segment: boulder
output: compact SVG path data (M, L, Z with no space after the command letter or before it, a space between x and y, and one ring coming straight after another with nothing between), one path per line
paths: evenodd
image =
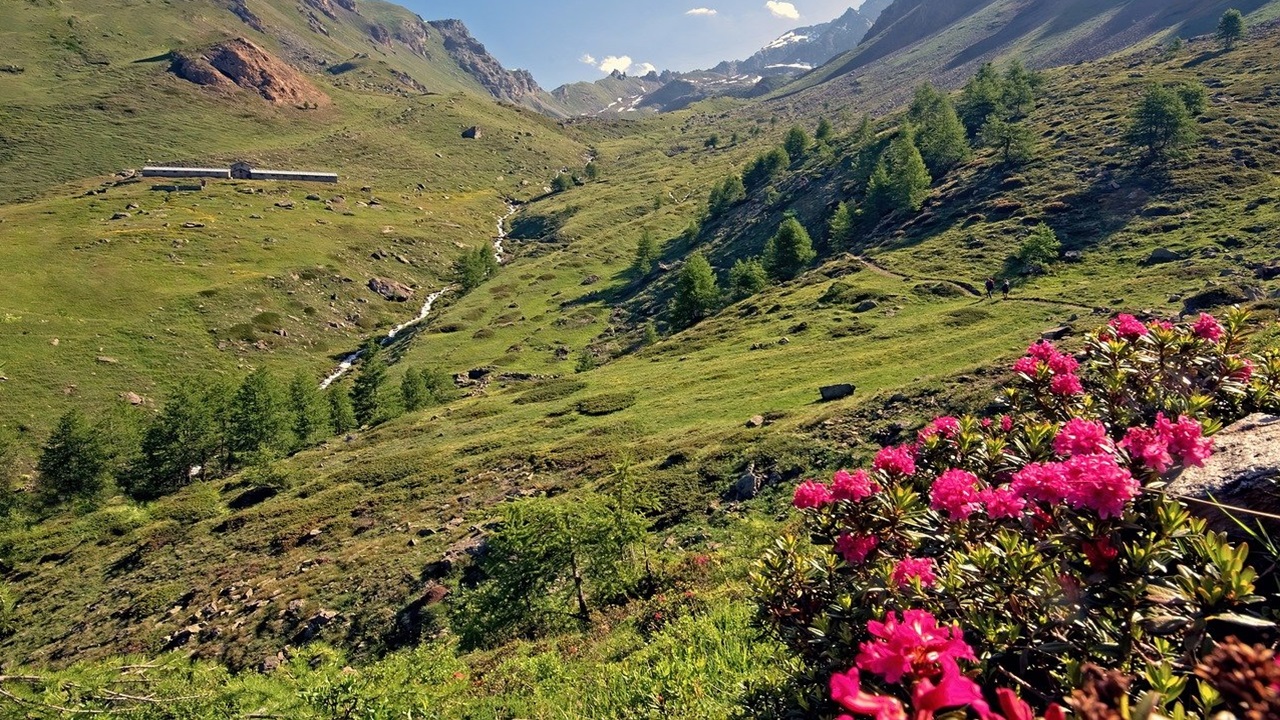
M819 391L823 401L832 401L850 396L854 393L855 389L854 385L845 383L819 387Z
M765 418L761 415L754 415L747 421L746 426L749 428L757 428L762 427L765 423Z
M751 462L733 487L731 493L732 499L744 501L755 498L763 484L764 478L759 475L755 472L755 465Z
M1273 538L1280 537L1280 522L1275 516L1280 514L1280 416L1253 414L1233 424L1214 436L1214 453L1202 467L1189 467L1182 470L1168 485L1167 492L1184 500L1192 513L1206 519L1211 530L1225 533L1235 542L1249 542L1255 549L1258 543L1241 529L1236 519L1256 529L1260 522L1263 530ZM1268 514L1272 517L1234 511L1229 508L1238 508Z
M1182 255L1163 247L1159 247L1152 251L1143 262L1144 265L1153 265L1177 261L1183 259Z
M131 391L128 391L120 394L121 400L128 403L133 406L140 406L146 403L146 399L136 393Z
M388 301L401 302L408 301L414 294L414 290L401 283L395 281L378 278L373 278L368 283L369 289L378 294Z
M866 299L855 306L854 311L860 313L867 312L876 308L880 305L874 300Z
M1070 334L1071 330L1070 326L1059 326L1042 332L1041 338L1045 340L1061 340Z

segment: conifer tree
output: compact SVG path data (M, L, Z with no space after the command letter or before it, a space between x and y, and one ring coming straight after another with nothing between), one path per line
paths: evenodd
M499 265L492 248L488 246L481 246L466 252L454 263L454 271L455 281L462 287L464 292L471 291L498 272Z
M765 246L764 262L771 276L778 280L783 281L792 279L816 257L809 234L794 216L788 216L781 223L778 230Z
M970 151L965 128L961 123L949 98L936 90L928 82L917 88L914 99L908 111L908 118L915 127L918 149L933 177L939 177L952 167L968 159Z
M1244 18L1239 10L1232 8L1224 12L1220 19L1216 32L1216 37L1222 44L1225 50L1233 50L1238 42L1244 37Z
M642 337L642 344L645 346L650 346L660 341L660 337L656 325L653 320L647 320L643 328Z
M1193 119L1186 102L1175 89L1158 84L1152 84L1148 88L1131 115L1130 124L1125 136L1127 141L1133 146L1145 149L1149 159L1161 159L1177 152L1180 148L1193 142L1197 137Z
M788 132L784 140L783 148L790 159L798 161L804 157L808 150L811 141L806 131L800 125L794 125Z
M417 369L410 367L405 372L402 378L400 390L403 408L405 412L414 412L425 406L427 401L427 392L421 375Z
M829 144L834 137L834 128L830 121L825 117L820 119L815 132L815 141L821 144Z
M756 294L768 286L769 280L766 270L758 258L750 258L745 260L741 259L737 260L730 270L728 279L729 293L733 300L741 300Z
M318 387L308 373L300 370L292 377L288 390L288 403L295 449L306 448L319 437L327 434L330 427L329 417Z
M992 116L984 126L980 134L982 144L998 151L1004 165L1014 165L1024 163L1033 158L1035 148L1033 132L1022 122L1006 120L998 116Z
M1003 103L1003 83L994 66L987 62L979 70L963 87L957 107L957 113L970 136L976 136L989 117L994 114L1004 112Z
M584 168L584 176L586 180L594 182L599 176L599 170L598 163L594 160L592 160L586 164Z
M453 378L441 370L433 368L423 368L419 370L419 375L426 393L426 399L429 404L438 404L448 401L454 388Z
M709 263L701 253L693 253L686 261L677 278L674 296L671 307L672 323L678 327L685 327L693 324L709 314L714 308L719 298L719 291L714 273Z
M926 166L914 142L914 134L911 126L905 126L891 142L869 183L868 194L869 201L882 212L897 210L919 210L928 194L932 182Z
M387 370L381 347L376 340L371 339L364 346L359 370L351 391L351 402L357 422L361 425L370 425L376 421L382 409L381 391L386 379Z
M854 217L847 203L841 202L837 206L828 223L828 247L833 252L840 252L849 249L853 242Z
M341 434L349 432L357 428L357 422L349 391L346 387L339 385L332 385L328 391L328 399L330 424L335 434Z
M754 189L770 182L783 172L791 163L792 159L784 149L779 147L761 154L747 168L744 172L742 178L745 187Z
M1027 70L1021 62L1015 59L1011 61L1002 78L1001 87L1001 107L1008 120L1017 120L1023 118L1034 109L1036 91L1041 82L1040 76Z
M281 451L288 447L288 433L290 425L284 392L270 372L261 368L246 377L236 393L231 406L227 440L234 463L241 464L249 460L251 456L262 451Z
M633 264L634 272L641 277L647 276L653 271L658 259L658 248L655 236L647 227L642 232L637 244Z
M37 464L40 489L48 499L58 501L65 500L75 497L92 497L102 489L109 478L109 461L107 449L100 434L92 427L78 410L71 410L60 418L43 448Z
M218 461L225 450L230 401L228 388L216 382L188 382L178 387L166 402L162 411L150 424L143 435L140 456L126 477L125 490L136 499L151 499L171 493L189 484L196 475L214 476L211 466Z

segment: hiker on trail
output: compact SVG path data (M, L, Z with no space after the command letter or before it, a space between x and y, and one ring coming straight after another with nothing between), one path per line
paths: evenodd
M988 277L985 282L985 286L987 298L992 299L995 286L995 282L992 277Z
M1003 296L1003 299L1007 300L1010 290L1010 284L1008 279L1005 279L1002 284L1001 288Z

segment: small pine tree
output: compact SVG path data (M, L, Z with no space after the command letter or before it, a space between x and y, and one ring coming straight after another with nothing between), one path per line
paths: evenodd
M722 182L713 187L708 200L708 216L717 217L746 199L746 191L740 176L734 175L725 178Z
M583 173L585 179L593 182L597 180L599 176L599 169L598 164L594 159L585 165Z
M728 290L731 297L735 302L754 295L768 287L769 283L769 278L764 266L758 258L751 258L744 260L738 259L730 270L728 278Z
M448 401L451 397L455 387L451 376L441 370L432 368L424 368L419 371L420 378L427 395L428 403L437 404Z
M357 422L364 426L372 424L378 419L382 406L380 394L386 380L387 370L381 347L376 340L370 340L363 348L360 369L351 390L351 402Z
M737 146L740 142L740 137L739 133L735 131L731 136L730 141L730 146Z
M867 196L872 205L882 212L898 210L918 211L927 195L932 181L924 162L914 142L914 134L910 126L905 126L890 144L869 182Z
M701 253L694 253L687 259L678 276L671 308L672 323L678 327L685 327L693 324L709 314L714 308L719 298L719 291L714 273L709 263Z
M633 263L633 267L636 274L641 277L646 277L653 271L658 259L658 248L656 239L652 231L646 228L638 239Z
M1008 120L1015 120L1023 118L1033 110L1035 104L1036 90L1041 82L1040 76L1027 70L1021 62L1015 59L1011 61L1002 78L1001 89L1001 105Z
M745 187L753 189L764 185L779 176L791 163L792 157L782 148L775 148L758 156L744 172L742 179Z
M932 176L939 177L952 167L968 159L971 154L965 128L962 124L950 99L935 89L928 82L918 87L907 117L917 130L916 136L919 151Z
M72 410L63 415L59 420L43 448L37 464L40 488L47 498L54 501L66 500L75 497L91 497L99 493L109 479L109 457L103 439L78 410Z
M794 125L788 132L784 139L783 148L790 159L799 161L798 160L802 159L808 150L811 141L806 131L800 125Z
M771 276L780 281L791 280L816 257L809 234L794 216L789 216L783 220L774 236L767 243L764 256L764 262Z
M245 378L232 401L227 438L233 462L238 465L242 464L252 455L264 450L281 451L289 446L289 431L290 425L284 392L270 372L260 368Z
M656 325L653 320L647 320L643 328L642 341L643 346L650 346L660 341L660 337Z
M1003 83L994 66L986 62L963 88L956 108L958 115L970 136L976 136L991 115L1004 112L1003 103Z
M597 361L595 355L589 347L584 347L579 353L575 365L575 373L582 373L594 369L597 365Z
M719 147L721 141L718 133L712 133L704 142L704 147L708 149L715 149Z
M403 376L400 389L403 408L405 412L414 412L425 406L427 401L427 391L421 375L417 369L411 367L406 370Z
M831 122L824 117L820 119L815 132L815 142L822 144L829 144L834 138L834 128Z
M998 151L1003 163L1007 165L1015 165L1027 162L1034 157L1035 147L1034 133L1022 122L1006 120L998 116L992 116L984 126L980 134L982 144Z
M1192 117L1198 117L1204 113L1208 104L1208 96L1206 87L1199 82L1182 82L1174 85L1173 89Z
M336 434L344 434L357 428L357 421L352 403L350 391L345 387L340 385L332 385L327 392L328 398L330 425Z
M828 223L828 247L833 252L839 252L849 249L853 243L854 216L845 202L841 202L837 206Z
M1243 16L1239 10L1232 8L1224 12L1220 19L1216 32L1216 37L1222 44L1224 49L1229 51L1234 49L1236 45L1244 36L1245 25Z
M295 450L310 446L316 439L328 433L330 426L330 421L319 390L313 379L305 371L298 371L291 380L288 390L288 400Z
M1180 54L1183 50L1185 46L1185 41L1180 37L1175 36L1165 44L1164 49L1165 57L1170 59Z
M574 187L575 183L573 178L570 174L562 172L556 175L552 182L552 191L559 193L564 192Z
M1135 147L1145 149L1149 159L1161 159L1173 154L1183 147L1193 142L1197 137L1192 116L1186 104L1177 91L1164 85L1154 84L1149 86L1131 115L1130 124L1125 136L1127 141Z
M464 292L471 291L496 274L500 266L493 250L487 246L481 246L466 252L454 263L453 271L455 280L462 288Z
M214 476L212 465L222 456L228 454L227 429L230 425L230 411L232 392L222 382L186 382L177 388L166 402L162 411L149 425L143 435L139 457L124 479L125 490L135 499L151 499L171 493L189 484L195 475Z
M1061 249L1061 244L1052 228L1043 223L1035 227L1024 241L1015 255L1016 260L1026 269L1030 271L1041 271L1047 266L1057 262Z

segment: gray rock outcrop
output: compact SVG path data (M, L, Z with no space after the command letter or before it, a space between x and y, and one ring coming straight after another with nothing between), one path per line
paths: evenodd
M1201 468L1191 467L1182 470L1170 483L1166 491L1184 499L1192 513L1208 520L1210 529L1228 534L1234 542L1249 542L1255 549L1258 543L1242 529L1236 519L1256 530L1259 526L1274 539L1280 536L1280 491L1280 416L1253 414L1233 424L1214 436L1214 453ZM1236 511L1231 508L1257 512L1262 515Z

